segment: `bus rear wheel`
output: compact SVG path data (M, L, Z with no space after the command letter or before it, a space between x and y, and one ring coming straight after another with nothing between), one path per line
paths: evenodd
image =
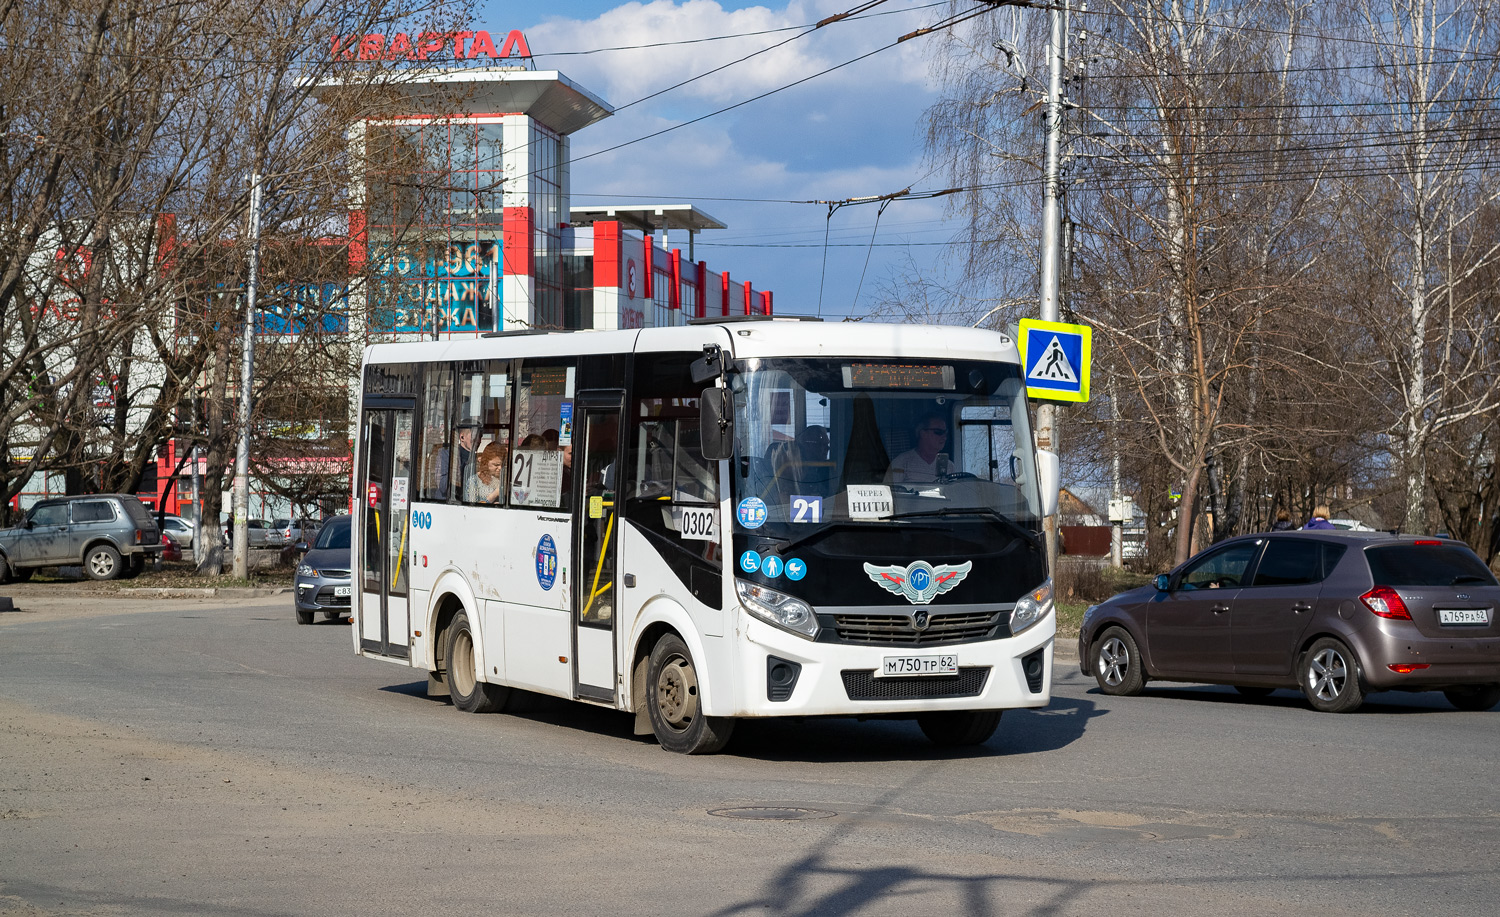
M647 697L643 698L654 733L663 749L682 754L710 754L722 750L731 737L735 723L733 718L705 716L701 711L698 677L688 646L675 634L669 633L662 636L651 652L647 668Z
M995 732L1001 719L1003 711L995 710L965 711L939 712L918 715L917 721L920 728L930 741L941 747L956 747L980 745L987 741Z
M460 610L447 630L446 664L448 685L452 702L459 710L470 713L487 713L501 711L509 700L510 688L478 681L473 631L466 612Z

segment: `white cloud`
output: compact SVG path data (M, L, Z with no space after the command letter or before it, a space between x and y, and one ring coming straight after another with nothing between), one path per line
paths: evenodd
M745 57L749 59L672 91L673 99L697 99L720 103L738 101L819 72L891 42L933 11L841 21L798 38L795 30L756 35L750 33L806 26L844 8L841 2L793 3L776 10L760 6L728 11L713 0L655 0L649 3L629 2L589 20L553 18L526 30L530 45L541 66L565 71L618 106ZM880 54L880 82L922 84L928 71L915 46L902 46ZM819 85L872 88L868 78L853 79L838 72L819 78ZM572 52L624 46L634 50L548 57L549 52ZM745 37L644 47L664 42L684 42L734 35ZM785 42L780 48L763 50Z

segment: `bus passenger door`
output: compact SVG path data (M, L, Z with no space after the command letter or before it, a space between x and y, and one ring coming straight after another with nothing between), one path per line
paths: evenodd
M574 686L576 696L611 701L616 698L615 633L620 586L617 580L617 562L621 520L617 512L622 506L616 498L616 488L625 475L619 467L620 448L621 396L618 392L579 393L574 421L575 531L573 539L577 558L573 582Z
M370 408L367 404L362 423L363 448L361 530L361 554L358 575L361 590L360 617L360 645L363 650L385 656L409 658L410 646L407 598L408 587L409 493L412 470L412 409L389 407Z

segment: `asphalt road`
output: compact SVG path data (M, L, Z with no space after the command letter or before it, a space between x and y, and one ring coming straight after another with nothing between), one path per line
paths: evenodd
M1495 914L1500 896L1496 766L1500 713L1457 713L1438 695L1378 695L1357 715L1316 715L1291 691L1253 702L1220 687L1153 687L1140 699L1103 698L1075 669L1060 671L1050 708L1008 713L988 746L962 755L934 751L911 722L824 720L743 723L726 755L680 758L633 734L630 716L528 695L515 713L470 717L425 696L425 680L406 669L353 656L347 625L294 626L288 598L236 600L28 599L0 617L0 914L7 915L761 914L796 915ZM745 819L769 806L798 810L799 820Z

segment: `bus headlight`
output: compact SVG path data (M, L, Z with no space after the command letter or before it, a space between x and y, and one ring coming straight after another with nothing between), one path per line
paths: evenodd
M736 587L739 599L749 613L766 622L810 639L815 639L819 631L819 626L813 609L803 601L761 585L736 580Z
M1011 616L1010 627L1012 635L1019 634L1045 618L1052 609L1052 581L1049 577L1041 586L1022 597L1016 604Z

